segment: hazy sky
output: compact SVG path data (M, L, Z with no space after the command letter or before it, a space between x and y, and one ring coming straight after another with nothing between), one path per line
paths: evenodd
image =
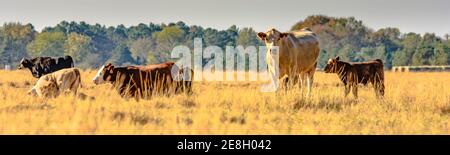
M63 20L85 21L92 24L98 23L109 26L114 26L121 24L128 26L152 22L156 23L182 21L190 25L198 25L220 29L225 29L234 24L240 27L252 27L258 31L265 31L271 26L283 31L289 30L293 24L309 15L318 14L333 16L353 16L362 21L369 27L375 29L386 27L397 27L403 32L415 32L420 33L433 32L440 36L450 32L450 0L306 0L218 0L71 0L0 0L0 23L13 22L32 23L38 31L47 26L53 26Z

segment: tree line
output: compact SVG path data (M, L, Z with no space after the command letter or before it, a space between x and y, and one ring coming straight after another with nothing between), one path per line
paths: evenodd
M41 32L37 32L32 24L6 23L0 27L0 66L8 65L15 66L23 57L71 55L78 67L83 68L97 67L107 62L111 62L117 65L141 65L157 63L171 60L170 53L176 45L185 45L192 49L194 38L203 38L203 46L215 45L223 49L227 46L259 46L264 44L257 39L256 32L251 28L244 28L240 29L234 25L225 30L219 30L212 28L206 28L196 25L187 25L181 21L175 23L161 24L149 23L126 27L122 25L108 27L98 24L89 24L85 22L73 22L63 21L52 27L45 27ZM321 52L319 60L319 67L322 68L330 57L334 57L338 55L342 58L349 61L363 61L375 58L380 58L384 60L387 69L394 65L441 65L450 64L450 44L448 36L441 38L432 33L422 35L415 33L402 33L396 28L385 28L375 31L364 25L361 21L351 17L331 17L320 15L310 16L294 25L291 30L309 27L318 35L321 45Z
M442 38L437 36L433 33L426 33L422 35L413 32L405 33L401 33L399 29L391 27L386 28L382 28L376 31L365 26L361 20L357 20L353 17L343 18L331 17L320 15L310 16L304 20L297 23L292 27L292 31L306 27L310 27L319 37L321 45L321 53L318 66L323 67L328 59L338 55L348 61L364 61L372 59L379 58L383 60L386 68L388 69L394 66L425 65L446 65L450 64L450 48L449 35L447 34Z

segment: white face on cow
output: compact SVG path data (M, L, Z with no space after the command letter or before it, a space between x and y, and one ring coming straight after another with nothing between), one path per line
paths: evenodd
M331 64L333 60L333 59L330 58L327 63L327 64Z
M274 42L266 42L267 54L275 55L279 52L277 52L278 50L278 46L276 46L275 47Z
M337 56L337 57L333 59L334 58L330 58L327 63L327 64L324 69L325 73L336 73L337 62L339 61L339 56Z
M267 50L267 54L276 55L278 54L279 48L278 48L280 40L288 36L288 33L282 33L275 29L271 29L266 32L260 32L257 34L260 39L265 43Z
M105 83L105 81L103 79L103 70L105 67L105 65L103 65L98 71L94 78L93 79L94 84L96 84L96 85Z

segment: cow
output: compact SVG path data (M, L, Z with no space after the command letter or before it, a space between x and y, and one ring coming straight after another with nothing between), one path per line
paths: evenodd
M20 62L18 68L19 69L28 68L31 72L34 78L39 78L44 75L60 70L66 68L70 68L74 67L74 63L72 57L68 55L67 55L63 57L36 57L32 59L27 59L23 58Z
M324 69L325 73L337 73L340 79L345 85L345 97L349 94L351 88L354 96L356 98L358 97L357 90L357 85L360 84L366 85L371 82L375 90L376 96L381 99L384 95L384 88L385 90L384 81L384 76L383 63L381 59L377 59L365 62L350 62L352 63L341 61L338 55L336 58L328 60L327 64Z
M142 98L146 99L150 97L154 94L167 94L180 93L184 92L188 94L192 92L192 86L193 70L189 68L183 68L178 66L173 62L166 62L163 63L145 66L136 66L116 67L109 63L101 67L93 79L93 83L97 85L105 83L111 83L123 98L134 98L138 100Z
M58 71L44 75L41 77L39 79L36 83L28 92L28 94L45 98L51 98L59 96L59 95L64 93L65 94L72 93L77 94L78 88L82 87L81 86L81 78L80 71L76 68L68 68L66 69L58 70Z
M308 27L300 30L288 32L281 32L271 27L267 32L259 32L257 35L265 44L267 50L266 53L266 61L268 65L268 70L271 76L272 83L277 90L278 86L278 81L283 80L285 85L287 86L288 82L295 85L300 85L303 92L303 87L307 85L307 96L309 96L313 82L315 71L320 50L318 37Z

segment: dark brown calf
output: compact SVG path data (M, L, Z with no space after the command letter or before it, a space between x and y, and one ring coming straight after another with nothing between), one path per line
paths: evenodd
M185 92L191 93L191 85L192 79L189 79L193 76L193 72L191 69L189 77L184 77L182 73L187 68L179 68L172 62L167 62L159 64L144 66L135 66L119 67L115 67L110 63L102 67L98 72L96 76L93 80L95 84L108 83L112 83L121 96L125 98L133 97L137 99L142 98L147 98L151 96L155 93L160 94L167 94Z
M384 75L383 64L382 60L378 59L373 60L365 62L352 62L352 63L341 61L339 60L339 56L333 59L329 59L327 64L325 68L325 73L337 73L339 77L345 86L345 96L347 96L351 89L354 96L357 97L357 85L360 84L366 85L370 83L374 86L375 92L377 97L384 97Z

